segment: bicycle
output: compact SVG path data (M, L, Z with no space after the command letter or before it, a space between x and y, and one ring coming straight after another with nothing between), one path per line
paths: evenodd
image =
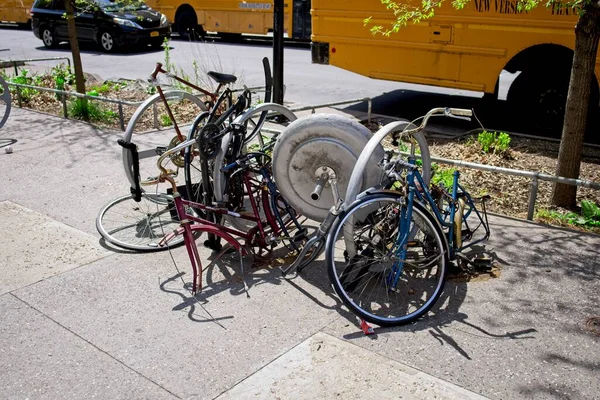
M429 189L417 167L414 147L407 161L398 158L391 161L389 155L382 161L382 168L389 181L399 183L399 190L369 190L360 194L355 202L338 213L328 233L325 250L328 274L335 291L345 305L362 319L383 326L391 326L409 323L421 317L431 309L442 293L450 262L478 262L469 259L463 254L463 250L488 239L490 234L485 205L490 196L474 199L459 183L459 173L455 172L451 191L445 188ZM438 115L449 117L472 117L472 110L445 108L436 108L427 113L418 127L404 131L402 135L411 135L424 129L430 117ZM482 226L485 232L482 237L473 240L474 234ZM470 218L475 218L478 224L473 230L469 224ZM482 203L482 213L477 208L475 202Z
M195 241L195 233L208 233L224 240L239 253L241 272L244 276L243 257L251 252L260 257L263 251L271 249L280 242L287 241L292 242L302 240L304 236L292 237L280 210L284 210L295 229L301 232L302 226L298 223L296 212L280 197L267 165L270 158L266 153L254 152L242 155L233 162L219 169L230 176L240 175L251 204L252 213L232 211L227 204L208 205L185 199L178 191L177 184L163 164L166 159L187 147L194 146L197 142L196 138L185 142L165 152L159 159L157 164L161 172L157 180L170 183L172 191L172 197L180 227L163 238L158 245L167 246L175 237L182 236L192 266L193 274L192 292L195 293L202 288L202 265ZM242 231L204 218L188 210L202 209L205 214L209 213L241 219L255 223L255 227L247 231ZM242 134L244 128L234 125L230 129L235 134ZM258 183L254 177L259 174L263 179ZM233 236L241 237L243 244ZM244 279L244 286L247 293L247 286ZM261 215L260 208L263 212L264 219ZM256 190L257 185L261 190Z
M391 182L382 181L381 169L374 165L374 157L384 157L384 150L380 144L387 136L392 136L392 145L396 147L403 141L408 142L413 152L418 148L420 153L421 165L424 182L429 185L431 178L431 160L427 141L422 131L413 132L410 136L402 133L415 126L412 122L402 120L388 123L371 136L366 144L359 148L360 154L349 178L346 182L342 181L340 186L338 173L344 172L325 168L316 181L314 189L308 198L302 200L296 207L301 209L301 205L309 203L309 199L314 201L320 199L323 190L328 186L332 191L332 201L329 211L325 216L315 233L311 236L294 261L289 265L280 269L284 277L294 270L299 273L320 255L324 252L326 240L332 225L338 216L355 201L361 190L369 188L369 186L365 186L365 176L371 175L375 176L374 186L370 189L385 188L391 186ZM318 128L323 129L321 121L316 121L316 124L305 124L298 129L288 130L283 134L293 138L305 136L304 132L310 132ZM336 120L340 128L344 128L343 132L353 132L356 137L361 132L354 130L346 121L342 124ZM285 153L289 146L279 146L276 151ZM343 188L347 182L345 196L341 197L339 187ZM301 147L307 147L304 143L295 139L293 143L299 142ZM288 177L284 174L282 178L286 182ZM273 154L275 159L278 154Z
M0 129L4 126L10 114L11 110L11 97L8 85L6 81L0 76Z
M227 113L227 118L220 120L219 125L243 111L245 107L237 107L235 113L231 113L233 92L229 87L221 91L222 86L235 82L235 76L208 72L220 84L215 93L210 93L184 80L169 73L158 63L150 78L155 84L158 73L163 73L194 88L209 97L205 105L201 99L184 91L173 91L165 92L157 85L158 93L147 100L135 112L120 143L123 148L123 161L127 178L130 184L132 193L137 193L137 196L131 195L129 201L126 195L110 202L100 210L96 220L97 229L105 240L117 246L134 251L153 251L165 249L157 244L162 237L161 230L179 222L165 218L168 214L175 218L175 214L169 187L156 187L155 193L149 193L141 187L136 187L140 181L137 177L143 175L145 181L151 181L154 174L154 158L159 156L169 149L195 135L204 124L212 122L223 114ZM202 187L202 170L192 167L192 160L199 154L188 146L183 152L171 156L169 160L172 176L177 177L179 169L184 169L185 188L181 184L180 191L185 195L201 201L197 189ZM136 135L136 143L131 142L134 133L138 133L136 128L140 122L148 120L145 111L153 110L155 120L160 115L167 117L168 122L172 122L177 135L165 142L164 132ZM183 101L190 105L195 105L194 110L187 113L195 118L187 137L182 139L180 128L169 104L173 99ZM256 123L249 118L244 121L245 126L250 125L254 127L252 132L255 136L264 122L266 114L261 113ZM266 57L263 62L267 87L265 99L270 100L270 68ZM249 92L245 90L240 97L244 97L247 105L251 100ZM164 107L165 113L161 115L157 110L159 103ZM171 242L172 246L183 243L183 238ZM212 107L208 112L206 105Z

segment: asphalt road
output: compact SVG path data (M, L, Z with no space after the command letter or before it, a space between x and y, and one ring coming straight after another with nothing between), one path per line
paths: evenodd
M400 90L422 93L435 93L456 96L481 97L481 93L448 89L371 79L336 67L312 64L309 45L305 44L288 44L285 50L285 81L286 89L285 100L296 103L311 104L330 102L363 97L374 97ZM214 70L238 75L242 83L251 86L261 85L264 81L261 59L266 56L272 59L272 48L268 41L246 39L240 44L222 42L218 37L203 43L182 41L174 37L170 44L170 52L171 62L193 76L193 61L197 63L201 71ZM133 49L115 54L105 54L93 45L82 45L82 62L86 72L97 74L105 79L117 77L130 79L145 78L149 75L157 61L164 61L165 57L164 51L154 51L149 48L143 49ZM34 37L32 32L3 26L0 30L0 48L7 48L11 50L0 52L0 59L19 59L70 56L70 49L66 43L53 50L46 49L40 40ZM40 62L30 69L47 69L54 62ZM503 82L503 88L508 89L509 82Z
M312 64L309 43L286 43L284 58L285 101L297 105L313 105L369 97L373 98L373 113L412 119L422 115L432 108L440 106L474 108L481 122L487 129L560 137L560 127L552 128L553 132L542 132L516 119L504 99L515 75L503 72L500 80L499 101L484 104L481 100L483 93L372 79L332 66ZM264 82L262 59L267 56L272 60L272 46L268 37L246 37L242 43L230 43L213 36L204 42L192 42L180 40L175 36L170 42L169 51L170 62L191 77L195 75L194 64L200 77L210 70L237 75L240 83L249 86L262 86ZM85 71L106 79L120 78L135 79L147 79L157 61L165 62L165 50L137 49L127 49L114 54L104 54L95 44L82 44L82 60ZM17 29L13 27L0 27L0 49L6 48L10 50L0 52L0 59L21 59L55 57L70 57L70 48L65 42L57 49L46 49L31 31ZM445 133L454 134L481 127L477 122L465 123L444 119L433 129ZM32 63L28 68L35 71L50 69L57 61ZM344 106L351 110L367 111L366 103ZM588 141L597 141L596 135L588 134Z

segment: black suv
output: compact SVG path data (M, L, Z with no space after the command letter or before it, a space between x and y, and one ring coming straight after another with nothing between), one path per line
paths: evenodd
M79 41L96 42L105 52L111 52L120 46L129 45L149 45L159 49L165 38L170 36L171 28L169 23L164 15L150 8L142 2L137 0L90 0L85 9L75 10L77 33ZM69 0L36 0L31 10L32 26L35 36L43 41L44 45L49 48L54 48L62 41L68 41L68 34L67 21L64 16L65 12L64 2Z

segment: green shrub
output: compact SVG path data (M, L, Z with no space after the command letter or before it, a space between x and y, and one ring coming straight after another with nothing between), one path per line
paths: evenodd
M510 145L511 139L507 133L503 132L490 132L485 130L479 134L477 140L481 147L484 153L505 154L508 150Z
M581 200L582 217L588 220L600 221L600 207L593 202L588 200Z
M109 123L118 118L118 114L99 105L93 101L85 99L75 99L70 103L69 110L69 114L72 118L94 122L102 122Z
M436 168L432 168L432 175L431 182L436 185L440 186L444 186L447 190L451 190L453 186L454 178L454 173L456 170L452 168L439 168L436 164Z
M592 201L586 200L581 201L581 213L579 214L572 212L562 212L553 210L543 209L538 210L537 217L543 219L548 220L552 223L561 223L565 225L568 225L591 229L597 231L600 227L600 207Z
M172 125L172 123L171 119L168 114L161 114L160 117L161 126L164 127L166 127Z
M72 72L69 66L64 64L60 64L52 68L50 74L53 79L55 84L55 88L58 90L65 90L65 85L72 85L75 81L75 76Z
M14 76L10 78L10 82L18 84L35 86L39 84L40 78L36 75L31 75L27 69L21 69L18 75ZM20 88L21 97L22 101L26 102L30 101L33 95L37 94L37 90L28 88Z

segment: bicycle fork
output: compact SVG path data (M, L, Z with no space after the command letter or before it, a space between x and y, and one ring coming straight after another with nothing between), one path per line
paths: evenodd
M394 255L396 258L393 263L391 271L386 280L389 290L395 290L404 268L404 263L407 258L409 238L411 231L411 220L413 208L414 192L413 187L409 188L408 198L405 204L401 204L400 208L399 225L398 233L396 243L396 249Z

